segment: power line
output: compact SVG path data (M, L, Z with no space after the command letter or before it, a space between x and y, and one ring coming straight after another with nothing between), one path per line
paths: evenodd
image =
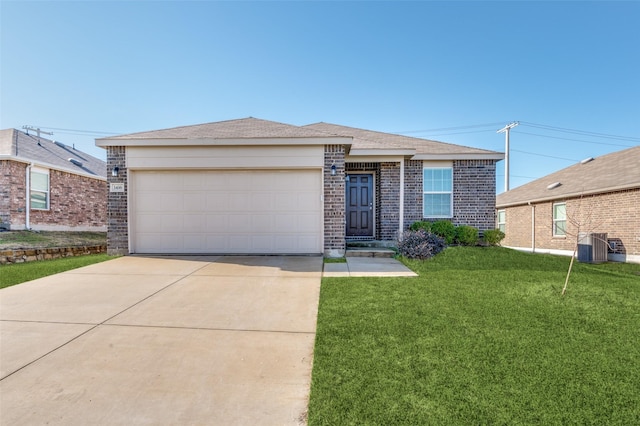
M636 137L625 136L594 132L560 127L553 126L522 121L521 124L532 127L566 133L569 133L602 138L631 141L640 142L640 138Z
M495 130L491 129L487 129L489 130L480 130L461 132L444 133L436 134L428 134L422 137L431 137L440 136L451 135L464 134L475 133L488 132L492 132Z
M422 133L438 132L443 131L459 130L475 128L486 127L493 127L503 123L498 121L497 123L490 123L470 125L441 128L437 128L418 130L412 130L392 132L392 133L399 134ZM467 133L473 133L472 131Z
M540 134L525 132L519 131L515 131L516 133L521 134L525 134L535 136L555 139L572 141L592 144L612 146L627 147L633 147L634 145L617 144L601 142L589 141L577 139L567 138L560 137Z
M118 134L120 133L112 132L97 131L89 130L69 129L63 128L59 128L44 126L36 126L38 127L53 130L55 130L61 133L72 134L82 135L84 134L89 135L93 134L112 135ZM74 133L69 133L69 132L73 132Z
M534 153L532 152L523 151L515 149L511 149L511 151L527 154L532 155L550 158L564 160L578 163L580 160L571 159L543 154Z

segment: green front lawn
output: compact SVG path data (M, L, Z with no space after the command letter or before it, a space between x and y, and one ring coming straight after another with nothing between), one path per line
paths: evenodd
M417 278L325 278L322 283L309 412L309 425L371 425L590 424L625 425L640 424L640 264L575 264L566 296L560 296L570 258L523 253L501 248L450 247L432 260L405 262L421 276Z
M56 259L52 260L38 261L16 264L4 265L0 265L0 289L6 287L50 275L108 260L114 258L105 254L96 254L94 255L89 255Z

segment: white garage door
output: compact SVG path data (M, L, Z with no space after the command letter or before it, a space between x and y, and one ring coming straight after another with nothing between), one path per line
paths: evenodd
M322 253L322 183L320 170L264 171L201 171L132 171L132 205L131 244L132 252L139 253L305 254Z

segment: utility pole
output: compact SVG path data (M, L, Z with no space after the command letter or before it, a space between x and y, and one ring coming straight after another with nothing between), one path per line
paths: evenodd
M26 125L22 127L22 128L26 130L28 135L29 130L36 131L38 139L40 139L40 134L53 135L53 132L49 132L41 131L41 130L38 126L37 128L33 126Z
M512 122L496 132L499 133L505 133L506 137L505 144L505 191L509 191L509 139L510 129L516 127L520 123L516 121Z

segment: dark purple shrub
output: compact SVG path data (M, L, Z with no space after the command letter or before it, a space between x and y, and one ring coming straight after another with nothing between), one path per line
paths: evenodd
M407 258L425 259L436 255L446 248L446 244L444 238L438 236L430 232L421 229L416 231L405 231L397 243L398 252L403 256Z

